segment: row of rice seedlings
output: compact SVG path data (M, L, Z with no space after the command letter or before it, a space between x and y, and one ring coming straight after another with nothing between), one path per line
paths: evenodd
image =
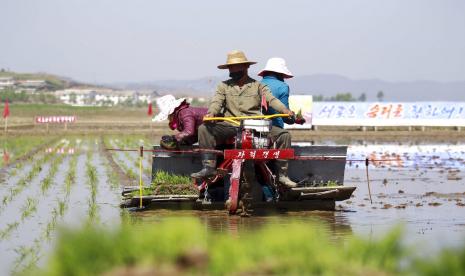
M132 168L128 167L125 162L119 159L115 151L112 154L113 159L117 164L125 173L131 181L135 181L137 179L137 175ZM108 140L107 138L106 142L105 142L105 138L103 143L109 143L110 147L123 148L125 148L125 145L121 143L118 139ZM133 157L130 156L128 152L123 153L126 159L130 161L129 162L130 164L132 160L133 162Z
M75 180L77 160L77 153L72 158L69 165L69 169L66 175L64 184L65 198L58 201L57 206L54 207L51 212L52 215L50 220L40 234L38 238L35 239L33 244L29 247L21 247L17 250L18 256L15 262L14 274L18 274L25 275L37 268L37 264L42 256L40 253L42 246L42 242L46 241L50 242L52 233L55 231L59 218L64 216L68 207L68 205L71 187ZM42 182L43 192L47 191L53 179L57 172L59 165L66 156L62 155L55 159L51 166L48 174L45 182ZM75 145L73 142L71 146Z
M48 189L53 178L57 171L58 166L61 162L65 155L62 155L55 159L54 159L50 169L46 177L41 182L41 187L43 194ZM21 208L21 222L29 217L37 211L38 199L30 197L27 197L25 204ZM9 224L5 230L0 231L0 233L6 233L3 236L7 237L9 233L17 228L20 222L15 222L10 224Z
M113 189L119 189L121 185L118 175L113 168L112 168L108 159L105 159L105 162L103 162L106 171L107 177L110 183L110 187ZM101 139L104 149L110 148L111 144L108 136L105 136ZM114 156L110 157L114 160Z
M133 164L134 168L129 168L126 164L126 163L121 161L117 162L128 176L133 181L138 179L140 173L136 173L134 169L137 168L138 171L140 165L139 154L140 153L135 154L135 152L130 153L129 151L125 151L124 153L123 151L124 156L128 161L129 164ZM135 148L139 149L140 144L136 144L134 141L131 143L132 139L128 139L125 141L131 141L127 144L118 144L118 147L125 148L125 147L130 148ZM143 173L150 178L152 173L152 169L146 166L143 169ZM139 143L144 142L141 140L135 141Z
M139 158L135 151L131 153L127 151L123 152L124 158L128 161L126 162L119 159L116 153L112 153L112 157L125 173L131 181L136 181L139 177L138 169L140 165L139 162ZM137 136L129 136L122 139L111 139L107 137L103 137L105 148L138 149L140 144L144 143L144 140ZM144 166L143 172L147 177L151 178L151 166ZM149 160L152 160L149 153L148 156ZM133 166L129 166L126 164L133 164Z
M113 157L115 161L121 168L125 173L131 181L135 181L137 179L137 175L133 169L133 168L128 167L125 162L121 160L116 156L114 155Z
M108 180L112 189L119 189L121 184L119 180L119 178L116 172L113 170L108 161L103 162Z
M76 175L77 159L78 155L76 153L71 159L70 163L69 164L68 171L65 178L65 192L68 197L69 195L71 190L71 186L75 183L76 179Z
M77 160L77 155L74 155L70 162L70 169L67 174L65 180L65 198L61 200L58 200L57 206L53 208L51 212L52 216L49 222L45 226L39 237L35 239L33 244L29 247L21 247L17 250L18 256L15 262L14 274L25 275L29 275L27 274L37 268L37 264L42 256L40 253L42 246L42 242L45 241L50 242L53 233L57 227L58 219L64 216L68 208L70 189L75 180L75 176Z
M8 194L3 197L1 203L2 201L2 207L7 207L8 203L10 202L27 187L30 183L42 170L43 165L55 156L51 154L46 154L41 158L36 160L30 171L22 178L9 190ZM0 211L1 212L4 208L1 208ZM60 144L55 147L58 148Z
M37 268L37 264L40 259L44 254L40 254L42 247L42 243L45 241L50 242L51 240L52 234L55 230L57 226L59 218L63 217L67 209L67 204L68 196L63 200L59 200L57 205L52 211L52 217L38 237L34 241L32 245L28 247L24 246L20 247L14 250L18 255L15 261L14 274L19 275L30 275L26 272L31 272Z
M88 201L88 214L89 222L92 222L98 220L98 208L96 200L97 190L98 178L97 171L96 167L92 165L92 154L90 150L87 155L86 168L87 182L90 188L91 196Z
M59 166L62 162L65 157L65 155L60 155L55 159L54 159L50 166L50 168L47 175L46 176L41 182L41 190L44 195L48 190L54 181L54 178L56 174L58 171Z

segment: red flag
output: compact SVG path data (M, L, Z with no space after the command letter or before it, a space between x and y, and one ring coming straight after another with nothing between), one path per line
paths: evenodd
M3 116L3 118L7 118L10 114L8 99L6 99L4 107Z
M5 150L3 152L3 160L5 164L9 164L8 163L10 159L9 153Z
M261 101L261 106L267 111L268 108L265 96L262 94Z
M152 116L153 114L152 104L151 101L148 105L148 109L147 114L148 116Z

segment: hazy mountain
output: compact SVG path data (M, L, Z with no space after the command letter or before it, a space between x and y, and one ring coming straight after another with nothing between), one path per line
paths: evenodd
M293 92L297 93L330 96L340 93L350 92L357 97L362 93L366 94L368 100L375 100L377 92L383 91L385 100L400 101L465 101L465 81L455 82L416 81L410 82L390 82L376 79L358 80L353 80L342 76L325 74L319 74L320 75L299 76L289 80L288 82Z
M300 94L322 95L326 97L333 96L339 93L345 93L350 92L356 99L360 94L365 93L368 100L376 100L376 95L379 91L383 91L385 101L465 101L465 81L449 82L423 81L401 82L390 82L377 79L355 80L347 78L342 76L330 74L319 74L315 75L298 76L288 80L291 89L291 93ZM160 94L164 94L171 93L177 95L208 96L212 95L217 84L226 77L215 76L192 80L170 80L136 83L128 83L110 84L115 87L129 89L151 89L155 90Z

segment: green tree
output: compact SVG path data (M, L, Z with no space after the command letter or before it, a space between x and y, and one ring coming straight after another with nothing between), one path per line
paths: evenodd
M70 94L70 103L76 104L77 102L77 96L74 92Z
M381 89L377 94L377 96L376 96L378 100L378 101L382 102L384 99L384 93Z
M355 101L355 100L350 92L346 93L339 93L329 99L331 101L341 101L346 102L351 101Z
M313 101L324 101L324 99L323 95L317 95L313 96Z
M366 100L366 95L367 94L363 93L359 96L358 101L363 102L367 101Z

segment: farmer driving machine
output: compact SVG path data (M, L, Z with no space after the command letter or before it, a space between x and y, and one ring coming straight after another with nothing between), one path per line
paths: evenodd
M251 196L251 189L253 176L250 172L252 170L259 173L262 180L266 180L269 186L278 201L283 192L282 186L278 186L276 182L276 178L267 161L281 159L292 159L294 156L294 149L276 149L273 145L271 140L268 136L272 126L272 119L278 117L288 117L288 114L273 114L275 115L233 117L223 118L225 117L204 118L205 122L218 121L226 121L239 126L236 137L233 137L233 141L234 148L230 149L225 149L223 155L224 159L218 169L219 173L212 179L206 179L201 183L200 190L207 188L209 184L214 183L220 178L231 172L229 180L230 184L228 193L229 197L226 201L226 206L230 214L235 214L239 206L242 208L242 212L246 212L250 208Z
M347 146L315 146L310 143L293 143L292 148L276 148L268 135L272 128L271 119L279 117L288 117L287 113L270 115L235 117L222 117L204 118L205 123L215 123L215 121L225 121L237 126L237 134L229 141L213 150L203 149L193 146L182 146L175 150L167 150L155 145L153 150L152 175L153 179L157 172L161 171L173 174L186 176L201 168L200 153L208 152L217 154L217 172L214 176L202 179L193 179L193 184L199 192L198 196L171 195L167 196L144 196L144 205L154 208L223 209L225 205L230 214L235 214L239 211L243 214L249 210L258 208L286 210L334 209L335 201L348 199L356 188L343 185ZM298 184L296 188L288 188L278 183L278 174L274 164L278 160L289 160L289 177ZM136 206L141 198L134 196L122 203L124 207ZM266 190L268 197L263 196Z

